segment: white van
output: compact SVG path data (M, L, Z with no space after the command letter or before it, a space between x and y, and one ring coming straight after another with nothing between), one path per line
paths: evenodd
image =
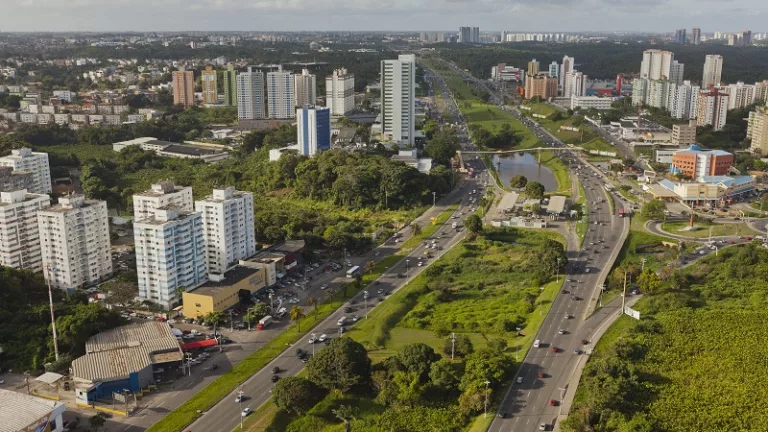
M541 344L540 339L539 341L538 339L534 341L533 347L535 348L539 348Z
M340 318L337 323L338 326L343 326L346 322L347 318L348 317L344 316Z

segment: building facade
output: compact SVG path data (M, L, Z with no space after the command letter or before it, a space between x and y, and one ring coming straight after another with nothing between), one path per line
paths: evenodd
M214 189L211 195L195 202L195 209L202 217L207 270L210 275L222 275L240 261L254 255L256 251L256 244L254 222L253 193L238 191L231 187L223 189Z
M572 57L564 56L560 67L559 74L559 86L562 90L565 86L565 76L573 70L574 70L574 63L575 59Z
M254 70L249 67L247 72L240 73L236 77L236 96L238 111L238 119L243 120L254 120L266 118L265 109L265 101L264 74L262 71Z
M204 69L201 75L202 91L203 104L213 105L218 104L217 71L209 66Z
M672 52L654 49L650 49L643 52L643 59L641 63L640 78L646 78L652 80L658 80L667 79L676 83L682 83L683 79L684 65L676 61Z
M268 117L274 119L290 119L295 118L295 84L293 72L279 70L267 73Z
M734 158L733 154L719 150L705 151L695 145L691 145L688 149L676 152L672 158L671 173L681 173L690 178L698 180L706 176L724 176L728 174L730 169L734 162Z
M314 74L310 74L307 69L303 69L301 74L294 75L295 83L294 82L295 91L295 96L294 107L301 107L305 105L314 105L316 102L316 77Z
M311 106L308 105L297 109L296 113L297 121L297 142L300 154L307 156L313 156L320 151L329 150L331 146L330 109Z
M527 75L525 85L525 99L531 99L535 97L539 97L543 99L548 99L557 96L557 90L558 82L557 78L550 77L548 74L540 74L536 75Z
M326 106L331 109L331 114L335 116L343 116L354 109L354 74L348 73L346 69L342 68L333 71L332 75L326 76Z
M50 207L50 196L43 194L29 194L24 188L19 190L5 191L0 192L0 265L8 267L38 271L42 269L42 256L40 244L39 228L37 218L37 211Z
M729 95L728 104L728 109L744 108L754 103L755 102L756 86L747 84L743 82L739 82L735 84L729 84L720 90Z
M140 298L154 302L168 308L178 303L182 297L178 290L187 291L207 281L207 270L202 218L200 213L183 211L173 207L156 209L152 218L145 218L134 223L137 274Z
M52 188L48 155L47 153L39 152L33 152L30 148L13 149L10 156L0 157L0 166L11 167L14 172L20 171L32 173L33 177L33 185L27 191L31 193L46 194L52 193Z
M227 69L223 71L223 80L224 100L224 104L228 106L237 106L237 72L234 68L234 66L230 64Z
M719 86L722 78L723 57L720 55L706 55L703 72L701 87L704 89L708 89L714 86Z
M14 171L13 168L6 166L0 166L0 192L5 191L11 191L23 189L30 190L34 187L35 180L34 179L33 173L24 171Z
M565 85L563 89L563 97L582 96L586 96L587 82L587 75L577 71L573 70L567 74L565 78Z
M690 121L689 124L676 124L672 126L672 144L679 147L695 145L696 141L697 126L695 121Z
M134 220L136 221L148 218L153 218L157 209L164 208L173 207L183 211L193 211L193 193L191 187L185 187L177 186L172 182L167 181L151 185L149 190L133 195Z
M87 200L82 194L59 198L58 204L38 211L37 216L45 278L56 288L70 290L100 282L113 273L110 248L110 236L108 222L107 206L105 201Z
M763 156L768 155L768 108L764 107L750 113L748 122L747 139L751 140L750 149L753 153Z
M382 60L381 65L381 110L382 134L398 143L414 145L415 133L415 96L414 92L415 82L415 54L400 54L397 60Z
M698 107L697 124L700 126L711 125L714 130L721 130L726 124L727 113L729 102L729 95L720 92L716 89L708 91L702 91L699 96L698 103Z
M185 108L189 108L195 105L195 99L194 90L195 84L193 71L186 71L183 67L181 69L172 73L172 88L174 105L182 104Z

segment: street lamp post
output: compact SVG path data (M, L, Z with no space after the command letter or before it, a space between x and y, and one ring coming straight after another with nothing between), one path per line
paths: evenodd
M366 319L368 318L368 314L367 299L369 295L368 290L364 291L364 306L366 310Z
M409 259L406 259L406 280L408 279L409 271Z
M255 308L251 307L246 310L246 316L248 317L247 322L248 320L248 330L250 333L251 329L251 318L250 312Z
M602 284L601 286L600 299L599 297L600 302L600 306L601 308L603 307L602 300L603 295L605 288L605 284Z
M484 418L487 418L487 412L488 396L488 392L490 381L485 381L486 388L485 393L484 412Z
M435 207L436 203L436 192L432 192L433 196L433 207Z
M314 357L315 352L316 334L317 333L311 333L311 339L313 339L312 348L312 354Z
M57 339L57 332L55 320L54 308L52 296L52 287L51 283L52 273L57 270L49 265L47 266L48 272L48 288L49 302L50 312L52 324L52 333L53 341L55 356L55 360L58 361L59 359L59 355Z
M242 405L242 401L244 392L242 391L242 387L241 389L238 393L239 399L238 397L239 402L240 412L240 430L243 430L243 424Z

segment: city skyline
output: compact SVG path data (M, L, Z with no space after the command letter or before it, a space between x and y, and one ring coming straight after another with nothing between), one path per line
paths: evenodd
M387 5L369 0L357 0L352 3L335 0L319 9L307 0L291 0L280 2L269 0L250 2L243 0L192 0L181 10L177 1L77 0L71 3L51 0L28 0L17 5L4 7L6 18L2 31L105 31L110 32L133 31L439 31L457 31L460 26L479 26L481 31L542 31L540 21L556 32L604 31L609 32L672 32L680 28L701 28L703 33L718 31L738 31L748 27L761 32L768 16L768 4L755 0L737 0L730 2L709 2L657 0L642 0L634 2L610 2L606 0L591 0L586 3L573 0L553 0L543 3L527 1L510 4L497 0L481 0L471 3L462 0L414 1L397 1ZM565 8L576 5L566 14L559 13Z

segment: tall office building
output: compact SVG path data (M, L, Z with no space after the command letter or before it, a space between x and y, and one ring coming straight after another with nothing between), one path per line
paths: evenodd
M764 107L756 110L750 113L748 122L747 139L751 140L750 150L754 153L761 156L768 155L768 108Z
M273 119L291 119L295 118L295 84L293 72L287 71L280 70L267 73L267 94L268 116Z
M665 79L670 79L672 65L674 61L674 54L671 52L654 49L644 50L641 66L640 75L641 78L647 78L653 80Z
M37 211L50 207L50 196L43 194L32 194L23 189L0 192L0 265L8 267L38 271L42 269L42 260Z
M587 82L587 75L577 71L573 70L567 74L565 78L565 85L563 91L563 97L582 96L586 96Z
M559 74L559 87L564 90L565 84L565 76L574 69L574 63L575 59L572 57L564 56L560 67Z
M173 207L185 211L193 211L193 195L191 187L186 187L176 186L173 182L167 181L151 185L149 190L139 193L133 195L133 200L134 220L139 220L154 217L156 209Z
M536 59L532 59L532 61L528 62L527 70L527 74L530 75L535 75L539 74L540 69L539 67L539 63Z
M677 43L684 44L686 43L686 29L677 29L675 33L674 41Z
M346 69L342 68L333 71L332 75L326 76L326 106L330 108L332 115L339 116L343 116L354 109L354 74L348 73Z
M112 267L107 207L106 201L87 200L82 194L59 198L58 204L38 211L37 216L45 278L56 288L70 290L100 282L112 274Z
M548 99L557 96L558 84L557 78L551 77L545 73L541 73L536 75L527 75L525 82L525 98L530 99L537 97L544 99Z
M29 193L47 194L52 192L52 187L48 154L43 152L33 152L30 148L24 148L11 150L11 155L0 157L0 166L11 167L14 172L28 172L33 174L33 184L28 190Z
M217 71L210 66L207 66L201 73L202 92L203 104L213 105L218 104L217 73Z
M229 106L237 106L237 83L236 79L237 75L237 71L235 70L233 65L230 64L224 72L223 70L224 105Z
M459 27L459 43L479 43L480 41L479 31L479 27Z
M559 78L559 68L560 68L559 64L555 61L553 61L549 66L549 76Z
M301 107L305 105L314 105L316 102L316 76L309 73L309 70L303 69L301 75L294 75L295 81L294 85L295 89L295 96L294 107Z
M166 308L172 307L182 299L177 289L190 290L207 281L207 270L202 218L200 213L185 211L174 207L156 208L152 217L134 221L134 230L139 297L161 305Z
M236 78L236 93L238 112L238 119L247 120L265 119L265 102L264 75L263 71L253 70L250 66L247 72L239 73Z
M704 89L708 89L714 86L720 86L723 63L723 57L720 55L706 55L703 71L703 76L701 86Z
M296 113L297 121L297 143L301 154L307 156L314 156L318 151L329 150L331 145L330 109L317 107L307 105L297 109Z
M195 105L195 101L194 88L195 84L193 71L186 71L183 67L172 73L172 85L174 105L182 104L185 109Z
M695 45L699 45L701 42L701 29L699 28L693 28L692 30L691 39L691 43Z
M195 201L195 210L201 214L203 225L203 237L205 245L205 259L209 275L222 275L241 260L251 257L256 251L256 241L255 236L253 194L249 192L236 191L234 186L222 189L213 189L212 194L201 200Z
M726 123L727 112L729 101L729 95L720 92L717 88L707 91L702 91L698 100L698 105L697 126L711 125L715 131L722 129Z
M400 54L397 60L382 60L381 65L381 111L382 133L394 141L403 144L414 144L415 126L415 98L414 94L415 80L415 54Z
M471 31L472 41L474 43L480 43L481 39L480 38L480 32L479 27L472 27L472 33ZM751 31L750 33L750 38L751 36Z
M738 36L739 45L744 46L748 46L752 44L752 32L748 30L746 30L739 33Z

